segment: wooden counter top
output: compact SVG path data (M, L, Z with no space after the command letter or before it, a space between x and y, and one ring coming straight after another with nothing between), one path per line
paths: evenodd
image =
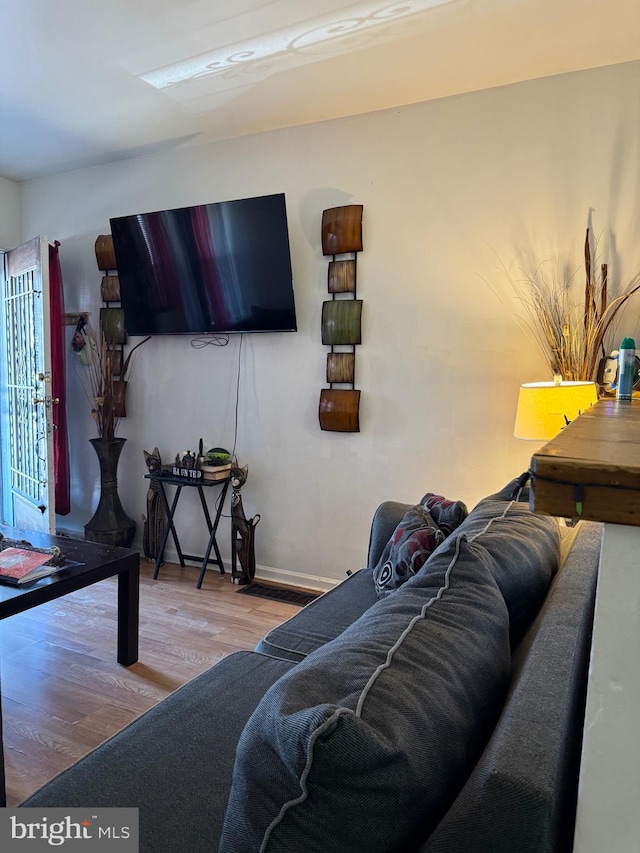
M636 526L640 526L640 400L635 399L630 402L619 402L614 399L603 399L579 416L554 438L533 455L531 462L532 482L531 506L534 511L561 517L579 517L584 519Z

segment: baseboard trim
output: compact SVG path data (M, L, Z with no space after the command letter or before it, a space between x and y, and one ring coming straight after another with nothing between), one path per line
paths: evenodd
M84 540L84 535L83 531L72 530L64 528L65 527L56 526L55 535L67 538L78 539Z
M330 578L299 572L295 572L262 565L256 565L256 579L278 584L323 592L328 591L340 583L339 579ZM58 527L56 531L58 535L74 538L84 538L81 532ZM177 554L173 548L166 547L165 558L167 562L178 563ZM226 572L230 575L230 568L231 558L223 557ZM219 572L218 566L209 566L207 571ZM196 561L187 561L188 566L197 566ZM141 550L141 560L146 560ZM136 548L135 541L131 548Z
M277 584L322 592L328 591L340 583L339 579L330 578L299 572L295 572L262 565L256 565L255 579ZM167 548L165 552L165 558L167 562L178 563L177 554L174 549ZM230 577L231 571L231 557L223 556L223 562L226 572ZM218 573L219 569L214 565L209 565L206 570ZM188 561L186 565L193 566L198 565L193 561Z
M293 572L266 566L258 565L256 568L256 579L289 586L321 591L324 592L334 588L340 581L335 579L298 572Z

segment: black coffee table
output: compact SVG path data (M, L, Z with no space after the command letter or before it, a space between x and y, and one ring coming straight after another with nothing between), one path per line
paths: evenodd
M9 617L116 575L118 576L117 661L127 667L138 660L139 594L139 552L94 542L19 530L0 524L0 532L11 541L25 540L36 548L43 549L58 546L70 565L59 569L57 573L23 586L0 584L0 620ZM1 733L1 713L0 709L0 806L5 804L4 767Z

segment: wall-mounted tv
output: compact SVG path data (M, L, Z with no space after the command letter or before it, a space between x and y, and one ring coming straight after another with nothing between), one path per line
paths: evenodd
M287 219L284 193L264 196L113 218L110 221L127 332L132 335L297 331Z

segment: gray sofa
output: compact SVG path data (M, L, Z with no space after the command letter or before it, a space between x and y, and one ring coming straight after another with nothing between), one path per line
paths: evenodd
M140 807L140 850L146 853L215 851L235 853L418 851L422 853L557 853L571 850L595 587L601 530L597 523L580 523L565 561L561 561L558 521L529 512L526 492L516 494L516 482L482 501L430 556L418 572L390 594L379 599L372 575L408 506L390 501L380 505L373 518L367 567L356 572L265 637L255 651L234 653L183 687L21 803L29 807Z

